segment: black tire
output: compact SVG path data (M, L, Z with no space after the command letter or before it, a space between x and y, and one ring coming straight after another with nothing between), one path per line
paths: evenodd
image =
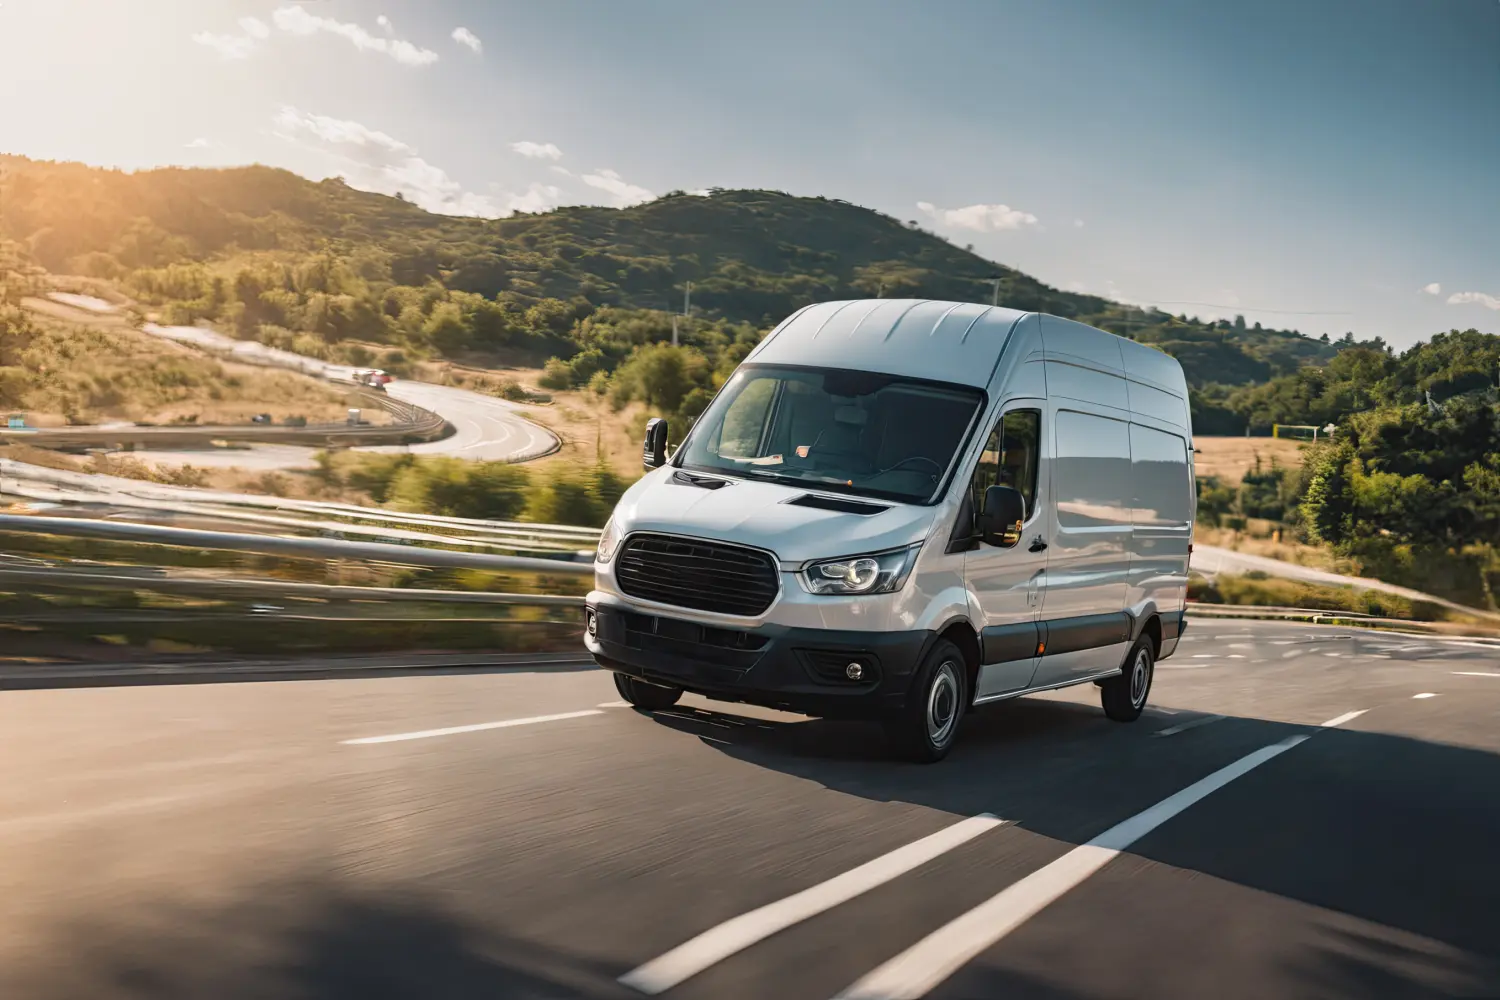
M614 676L615 685L622 698L632 706L647 711L663 710L673 706L679 701L684 691L680 688L653 684L616 672Z
M885 721L887 736L901 757L919 763L934 763L946 757L956 740L958 729L968 706L967 671L964 656L957 646L941 639L929 651L918 670L912 686L909 703L903 711Z
M1126 658L1121 675L1107 679L1100 685L1102 706L1107 717L1117 722L1132 722L1139 718L1146 704L1154 678L1154 668L1156 653L1154 644L1149 636L1141 635Z

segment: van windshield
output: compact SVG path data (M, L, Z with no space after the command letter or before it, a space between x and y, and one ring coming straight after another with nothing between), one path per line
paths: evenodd
M696 424L675 460L680 468L777 481L791 485L911 503L931 503L947 477L951 463L982 406L984 394L977 389L860 371L742 365Z

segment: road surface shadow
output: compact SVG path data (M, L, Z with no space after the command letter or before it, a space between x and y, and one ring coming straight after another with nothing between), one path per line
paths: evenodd
M969 717L959 745L945 762L927 767L893 761L878 728L839 722L762 722L711 712L657 713L657 724L707 738L704 744L738 760L870 799L917 804L957 816L990 812L1067 850L1258 749L1304 733L1313 737L1215 792L1133 844L1127 854L1171 869L1145 869L1136 888L1116 887L1108 909L1070 913L1068 940L1058 947L1076 961L1080 940L1087 940L1085 965L1126 970L1137 962L1142 930L1120 935L1108 914L1118 901L1180 891L1189 905L1133 903L1131 922L1162 925L1161 941L1176 941L1186 955L1211 955L1247 931L1228 916L1194 948L1184 943L1202 934L1191 914L1237 914L1264 897L1282 904L1267 920L1277 956L1296 956L1288 975L1303 986L1293 995L1355 997L1455 996L1500 997L1500 867L1500 756L1483 750L1375 732L1310 727L1235 717L1164 739L1152 734L1170 723L1122 725L1109 722L1092 705L1024 698ZM939 991L939 997L1070 997L1040 980L1027 987L1019 970L983 969L967 969L960 992ZM1084 995L1162 995L1131 990L1129 977ZM1228 983L1200 995L1261 995ZM1072 893L1087 893L1103 874Z
M117 917L84 918L50 930L42 946L28 949L29 958L0 968L0 996L22 1000L326 1000L498 1000L505 997L520 1000L607 1000L634 995L613 981L620 971L577 953L564 952L470 920L414 889L359 891L318 880L261 886L219 907L165 903Z

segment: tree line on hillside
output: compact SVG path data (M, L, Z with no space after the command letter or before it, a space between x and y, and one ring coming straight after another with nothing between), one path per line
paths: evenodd
M0 193L8 207L0 233L18 241L47 269L115 280L174 319L223 321L246 336L332 347L363 339L404 355L532 350L567 361L590 346L573 336L576 323L607 307L645 314L675 309L691 281L693 304L706 321L765 328L812 301L869 296L988 300L996 280L1001 304L1076 318L1159 347L1181 360L1193 385L1257 383L1333 357L1335 346L1299 333L1169 314L1059 290L906 222L835 199L795 197L772 191L711 191L706 197L676 192L628 210L580 207L490 221L430 215L403 201L354 190L335 178L316 183L270 168L152 170L135 173L0 157Z

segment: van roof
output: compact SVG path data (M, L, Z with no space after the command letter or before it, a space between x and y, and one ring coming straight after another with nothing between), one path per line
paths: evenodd
M979 387L986 387L1012 326L1027 312L982 304L916 299L868 299L823 302L806 307L785 320L746 357L746 362L857 369Z

